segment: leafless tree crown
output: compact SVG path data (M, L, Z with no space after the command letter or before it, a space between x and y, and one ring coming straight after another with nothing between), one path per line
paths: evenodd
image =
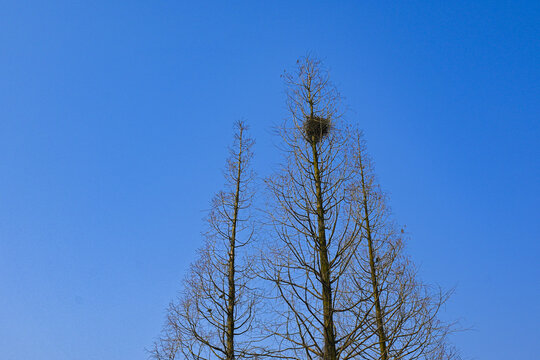
M253 176L249 166L252 156L251 148L254 141L246 135L247 127L243 122L236 122L234 144L231 149L225 173L226 187L213 198L211 211L208 216L208 230L204 247L199 252L199 259L192 265L183 290L178 299L169 305L167 321L161 337L155 344L152 354L155 359L216 359L225 360L257 358L260 349L257 345L257 341L260 337L255 321L258 294L250 285L253 278L252 259L245 253L238 253L251 243L254 233L249 211L252 198L252 190L250 186Z
M393 222L386 196L378 184L362 133L344 122L341 97L320 61L307 56L298 61L296 70L284 74L287 91L288 118L279 129L283 159L280 169L265 181L269 192L265 232L266 245L253 241L255 231L251 219L253 173L249 166L253 141L246 134L246 125L237 122L235 139L225 171L226 188L214 198L208 220L209 230L198 261L192 266L182 294L169 306L166 326L152 353L155 359L190 359L221 360L269 358L323 360L451 360L460 358L447 340L456 327L439 319L439 311L451 294L422 283L412 262L404 253L405 233ZM261 251L256 263L248 248L253 246ZM261 281L265 286L255 287Z
M354 175L347 146L349 134L341 123L341 99L339 93L330 81L328 72L322 67L319 61L308 57L300 60L296 73L285 73L289 118L281 128L285 157L282 169L267 181L275 202L271 213L276 238L275 251L266 268L265 276L274 284L280 311L274 333L283 340L281 354L285 357L309 359L351 359L358 356L364 337L363 319L355 313L364 299L364 294L352 291L350 284L353 280L350 268L359 243L359 228L354 220L348 186Z
M361 134L343 123L340 94L330 81L328 73L318 60L307 57L299 60L296 72L285 74L289 117L280 129L284 159L282 168L266 181L274 199L271 215L275 240L273 253L268 252L264 275L274 286L276 317L269 330L280 342L280 356L284 358L337 360L360 359L417 359L452 358L446 339L452 327L436 319L438 311L449 295L436 292L419 282L413 265L403 253L402 236L392 221L384 194L380 191Z

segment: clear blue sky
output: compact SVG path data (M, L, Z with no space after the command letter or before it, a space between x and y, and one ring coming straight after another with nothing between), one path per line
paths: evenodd
M234 120L246 118L257 141L254 165L261 177L269 174L279 158L271 128L286 115L281 71L294 67L296 58L309 52L323 59L331 70L332 78L346 98L348 120L363 127L382 184L389 193L397 222L406 224L411 237L407 249L419 267L423 280L458 289L443 313L445 318L457 318L475 330L456 335L455 342L467 358L498 360L538 358L540 218L540 149L540 1L411 1L403 2L367 1L222 1L0 1L0 358L8 360L125 360L146 359L145 349L160 331L167 303L180 288L180 281L200 244L203 219L211 197L222 185L221 175Z

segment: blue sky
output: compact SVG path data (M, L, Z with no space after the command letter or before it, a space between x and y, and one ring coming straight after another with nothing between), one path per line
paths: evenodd
M396 220L406 226L411 238L406 247L425 281L457 289L443 315L475 330L457 334L453 339L467 359L532 359L537 357L540 231L539 210L540 60L540 1L373 2L359 1L188 2L184 1L0 1L0 358L8 360L47 359L146 359L145 350L160 331L167 304L178 291L183 276L201 243L202 220L213 194L220 189L227 145L231 142L232 122L243 117L249 122L256 141L254 167L262 177L271 173L280 159L272 129L286 116L281 71L294 67L296 58L309 52L324 60L348 107L347 119L363 128L383 186L389 193Z

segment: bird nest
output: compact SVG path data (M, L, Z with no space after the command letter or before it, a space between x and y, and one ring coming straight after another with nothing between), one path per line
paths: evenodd
M331 126L330 119L318 116L308 116L305 121L304 126L304 130L308 141L317 143L329 133Z

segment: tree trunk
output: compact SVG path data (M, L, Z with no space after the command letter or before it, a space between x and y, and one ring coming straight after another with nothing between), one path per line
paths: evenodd
M361 158L360 159L360 168L361 182L363 197L363 205L366 234L368 245L369 259L371 279L375 304L375 310L377 329L377 334L379 339L380 355L380 360L388 360L387 341L384 326L383 316L379 298L379 291L376 273L373 244L369 218L368 201L368 192L366 188L364 173L364 169ZM359 154L360 157L363 155Z
M235 313L234 315L236 299L235 278L235 261L236 239L237 222L238 216L241 178L242 168L242 143L243 129L241 127L239 133L239 149L237 163L238 168L237 173L235 195L233 213L232 226L230 238L228 270L228 286L227 309L226 343L226 360L234 360L235 356L234 342L235 322Z
M311 141L313 156L313 165L316 190L316 194L318 229L318 249L320 260L320 269L322 286L323 308L324 330L324 360L337 360L333 315L332 300L332 294L327 244L323 204L320 173L319 172L318 153L314 136Z

